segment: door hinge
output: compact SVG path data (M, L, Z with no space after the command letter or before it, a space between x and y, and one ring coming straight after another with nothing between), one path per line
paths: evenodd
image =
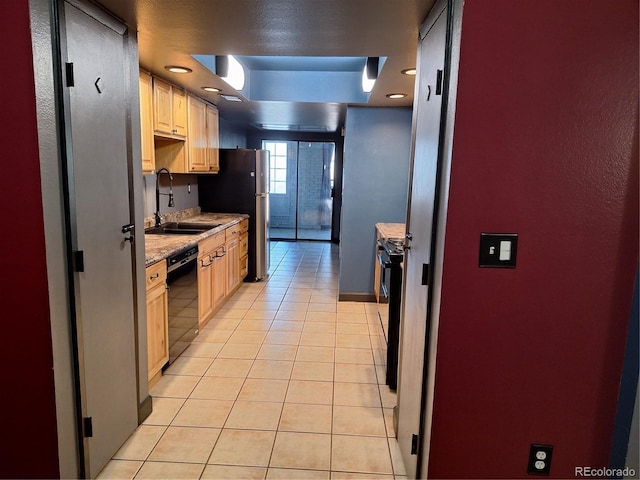
M443 85L443 70L438 69L437 71L436 86L436 90L435 95L442 95Z
M83 433L85 438L89 438L93 437L93 432L92 417L84 417L83 420Z
M417 455L418 451L419 435L414 434L412 435L411 444L411 455Z
M421 285L425 286L430 284L429 283L429 264L423 264L422 267L422 274Z
M71 87L75 86L74 79L74 72L73 63L65 63L66 83L67 87Z
M75 272L84 272L84 252L80 250L81 251L74 251L73 254L73 267Z

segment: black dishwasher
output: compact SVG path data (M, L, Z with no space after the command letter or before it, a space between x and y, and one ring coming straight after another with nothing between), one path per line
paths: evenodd
M173 362L190 344L197 335L199 326L198 321L198 299L197 266L198 247L194 246L181 251L171 256L167 260L168 310L169 363Z

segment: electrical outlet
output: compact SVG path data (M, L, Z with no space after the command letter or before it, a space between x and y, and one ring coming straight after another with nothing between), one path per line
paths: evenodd
M553 449L553 445L531 444L527 471L528 474L541 475L550 475L550 470L551 460Z

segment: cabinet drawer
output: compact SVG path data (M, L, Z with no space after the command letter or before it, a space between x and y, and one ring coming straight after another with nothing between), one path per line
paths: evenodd
M149 290L155 286L166 282L167 274L165 261L160 261L146 268L146 289Z
M225 229L226 235L226 240L228 241L230 240L239 238L240 232L240 224L235 224Z
M241 233L245 233L248 232L249 227L249 223L248 219L243 219L239 224L240 231Z
M211 253L212 250L215 250L221 246L225 243L225 231L216 234L210 237L199 242L198 246L198 250L200 254L206 254Z
M247 255L248 253L248 233L241 233L240 238L240 256Z

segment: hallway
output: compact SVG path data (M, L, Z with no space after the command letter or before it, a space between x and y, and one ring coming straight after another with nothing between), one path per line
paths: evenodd
M299 242L271 242L271 274L266 282L245 284L200 333L196 340L152 388L154 411L114 456L98 478L292 479L403 478L405 473L393 429L393 410L397 397L384 384L384 339L374 304L338 302L338 246L327 243Z

